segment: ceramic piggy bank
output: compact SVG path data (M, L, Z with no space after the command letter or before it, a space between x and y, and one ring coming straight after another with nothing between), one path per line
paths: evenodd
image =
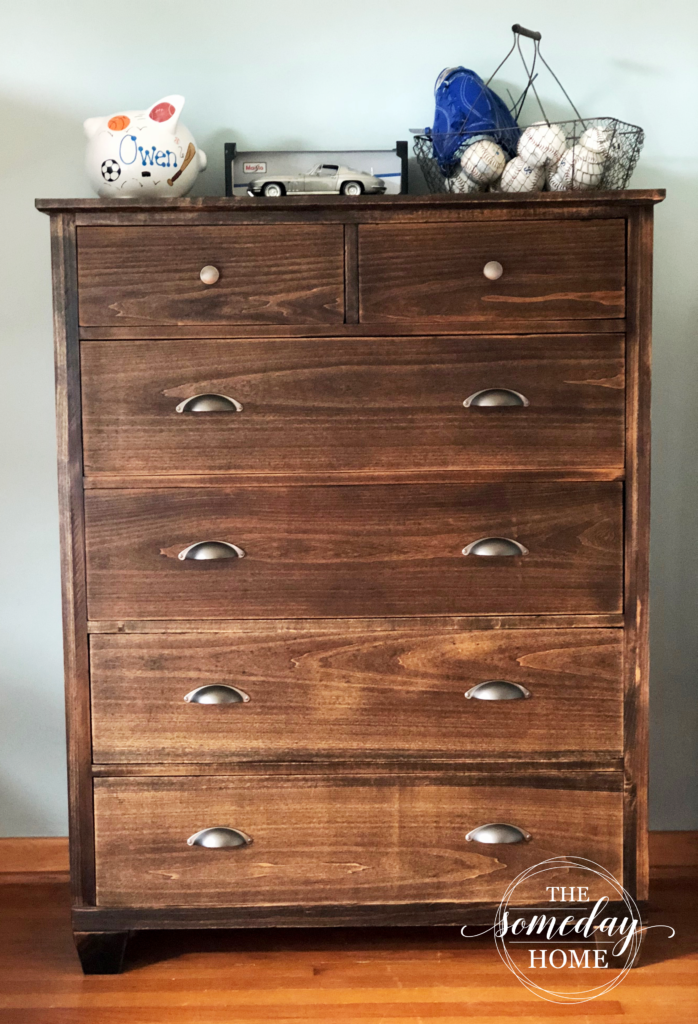
M185 100L179 94L162 98L146 111L125 111L111 116L90 118L83 123L88 140L86 166L91 185L102 198L170 196L182 196L190 190L200 171L205 170L207 161L205 153L198 149L188 129L178 122Z

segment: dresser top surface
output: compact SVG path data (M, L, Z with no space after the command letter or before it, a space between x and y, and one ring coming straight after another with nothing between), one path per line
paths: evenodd
M372 207L393 208L425 207L436 209L462 207L556 207L560 208L616 205L621 206L653 205L664 200L666 193L664 189L638 189L634 190L599 192L542 192L524 195L513 193L493 193L466 195L444 194L374 196L287 196L278 198L222 197L166 198L144 200L130 199L74 198L36 199L36 209L49 213L78 211L83 212L118 211L221 211L282 210L351 209Z

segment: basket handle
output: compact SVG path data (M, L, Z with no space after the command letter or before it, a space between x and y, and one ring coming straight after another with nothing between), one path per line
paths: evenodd
M525 28L518 24L514 24L512 27L512 31L516 34L527 37L540 42L542 38L541 33L536 31Z

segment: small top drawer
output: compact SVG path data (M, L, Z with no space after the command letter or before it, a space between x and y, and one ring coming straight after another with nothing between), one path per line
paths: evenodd
M79 318L81 326L177 325L192 324L342 324L344 317L343 225L303 225L213 226L80 227L78 233Z
M418 322L434 325L452 325L461 321L499 322L514 319L571 320L585 318L619 318L625 315L625 222L620 219L609 220L483 223L458 223L361 225L359 231L360 320L368 324ZM489 269L490 278L483 273L487 264L500 264Z

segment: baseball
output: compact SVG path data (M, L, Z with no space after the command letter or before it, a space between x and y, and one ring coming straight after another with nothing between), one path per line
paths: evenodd
M559 125L549 124L545 122L537 122L523 131L518 144L518 155L530 166L548 165L559 160L564 153L567 145L564 131Z
M550 189L556 191L593 189L597 187L602 179L605 161L602 155L594 152L578 144L567 151L551 171L548 181Z
M500 185L501 190L505 192L531 192L538 191L542 188L545 177L545 169L542 165L538 166L532 166L524 161L521 157L517 156L508 162L502 174Z
M462 171L456 175L446 180L450 191L456 193L476 193L484 190L484 186L477 183L470 178Z
M500 177L506 163L506 157L501 147L493 141L488 139L481 139L466 148L461 157L462 172L475 183L484 186Z
M579 140L579 145L593 153L606 155L609 151L611 144L612 133L609 129L597 127L590 127L583 132Z

